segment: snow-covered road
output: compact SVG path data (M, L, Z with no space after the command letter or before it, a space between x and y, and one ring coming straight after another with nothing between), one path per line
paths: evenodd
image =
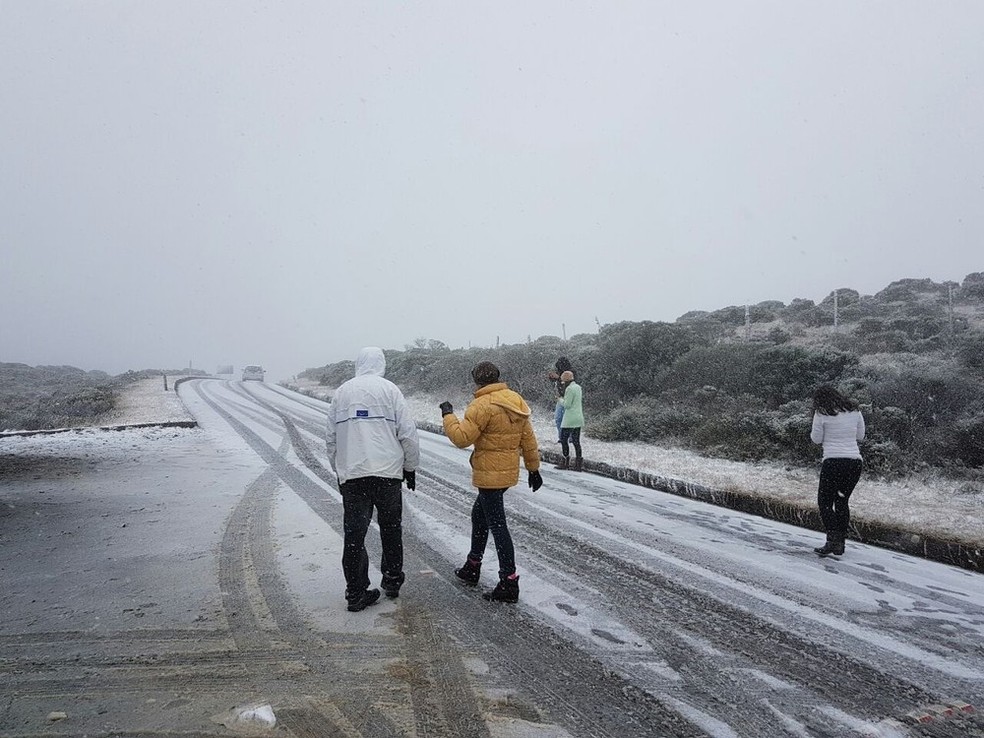
M984 592L981 575L857 544L841 561L819 559L811 552L817 537L797 528L590 475L545 470L546 486L534 494L522 483L508 493L507 502L522 580L522 611L623 678L713 735L783 735L795 724L807 735L819 723L840 734L946 700L980 704L984 689ZM416 493L405 493L409 534L440 557L425 562L449 588L455 585L447 576L467 550L472 491L467 452L454 448L444 437L423 433L420 481ZM291 422L313 458L325 466L322 437L324 405L279 388L247 384L248 394L275 405ZM243 404L239 410L264 422L275 436L283 431L268 417Z
M390 736L400 713L410 735L573 736L829 736L984 735L978 715L938 716L922 727L904 724L906 713L933 715L933 704L984 706L984 588L979 574L857 544L841 560L819 559L812 552L817 536L798 528L587 474L544 469L545 486L534 494L522 483L507 493L507 510L517 550L522 592L519 606L489 604L450 575L466 554L473 497L467 451L456 449L443 436L421 433L422 459L416 492L404 491L407 582L399 600L383 602L362 613L346 613L341 595L341 504L323 448L324 403L273 385L195 379L181 386L181 397L202 428L154 437L153 452L167 457L169 443L181 450L172 473L197 482L208 515L174 528L194 530L196 551L219 550L219 581L213 585L225 611L250 612L249 619L228 618L230 637L243 652L255 649L257 635L292 652L309 653L305 663L316 672L318 650L328 643L327 665L348 674L347 653L372 654L405 691L379 698L353 735ZM80 454L79 438L5 438L4 451L24 455ZM298 721L333 714L322 699L300 708L285 692L274 690L273 705ZM368 662L359 695L392 688ZM127 456L127 431L113 448L98 450L98 431L91 431L90 455ZM131 474L128 484L155 489L162 464L147 464L147 480ZM161 615L159 626L186 627L193 611ZM16 640L26 620L2 625L0 643ZM490 543L484 585L492 586L496 559ZM369 534L371 560L379 561L375 535ZM208 565L196 556L194 570L207 577ZM202 456L189 456L189 439L196 439ZM298 673L296 691L314 688ZM130 454L152 452L136 441Z

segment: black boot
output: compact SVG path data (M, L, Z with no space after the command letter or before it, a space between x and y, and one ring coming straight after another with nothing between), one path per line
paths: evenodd
M514 603L518 602L519 592L518 575L514 575L510 577L502 578L494 589L483 594L483 598L490 601L497 601L501 602Z
M401 587L405 579L405 574L401 572L397 575L390 575L384 574L381 583L381 587L387 598L397 598Z
M347 610L351 612L357 612L361 611L377 602L380 596L380 590L373 588L354 596L348 600Z
M455 571L455 576L465 583L472 586L477 585L480 577L481 561L468 556L464 565Z
M836 533L833 543L834 549L831 555L838 556L844 555L845 550L845 533Z
M825 544L821 547L814 548L814 552L821 557L825 557L829 555L840 555L844 553L843 537L838 541L838 534L834 533L828 533Z
M583 471L583 461L581 457L576 457L573 463L572 469L576 472L580 472Z

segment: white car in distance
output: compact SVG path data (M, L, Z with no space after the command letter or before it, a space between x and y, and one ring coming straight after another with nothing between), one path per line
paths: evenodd
M249 365L244 367L242 375L242 381L263 381L265 372L261 366L253 365Z

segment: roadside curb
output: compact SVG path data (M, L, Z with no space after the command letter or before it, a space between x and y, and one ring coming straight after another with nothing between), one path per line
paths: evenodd
M46 435L51 435L94 430L109 431L119 431L144 428L191 428L198 427L197 421L191 420L184 420L180 421L170 421L98 426L88 426L68 428L18 431L0 431L0 439L8 437L20 437Z
M600 462L584 460L583 467L585 472L751 514L819 532L824 530L817 510L794 505L783 501L730 491L718 490L691 482ZM850 540L889 549L977 572L984 573L984 550L953 541L948 541L920 533L891 527L880 523L861 520L856 517L851 521ZM558 452L540 449L540 458L549 463L558 463L562 457ZM428 432L444 435L443 426L418 422L417 427Z

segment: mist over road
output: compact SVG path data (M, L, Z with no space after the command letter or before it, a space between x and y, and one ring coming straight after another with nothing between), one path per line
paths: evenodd
M815 557L816 536L797 528L587 474L544 469L545 487L533 494L523 483L506 494L522 587L518 606L484 602L479 591L494 584L495 554L490 541L482 589L460 587L451 574L467 553L473 495L467 454L439 435L421 433L422 458L416 492L403 491L407 581L399 598L356 613L345 612L341 571L341 502L324 451L325 404L273 385L193 379L179 389L201 429L146 429L86 436L69 452L53 448L0 477L0 541L3 550L0 637L0 738L54 734L224 735L228 731L209 718L240 703L271 703L282 731L298 736L723 736L984 735L977 715L939 717L923 726L902 725L905 714L943 703L984 705L984 582L979 574L856 544L840 561ZM376 529L368 535L371 562L379 563Z

